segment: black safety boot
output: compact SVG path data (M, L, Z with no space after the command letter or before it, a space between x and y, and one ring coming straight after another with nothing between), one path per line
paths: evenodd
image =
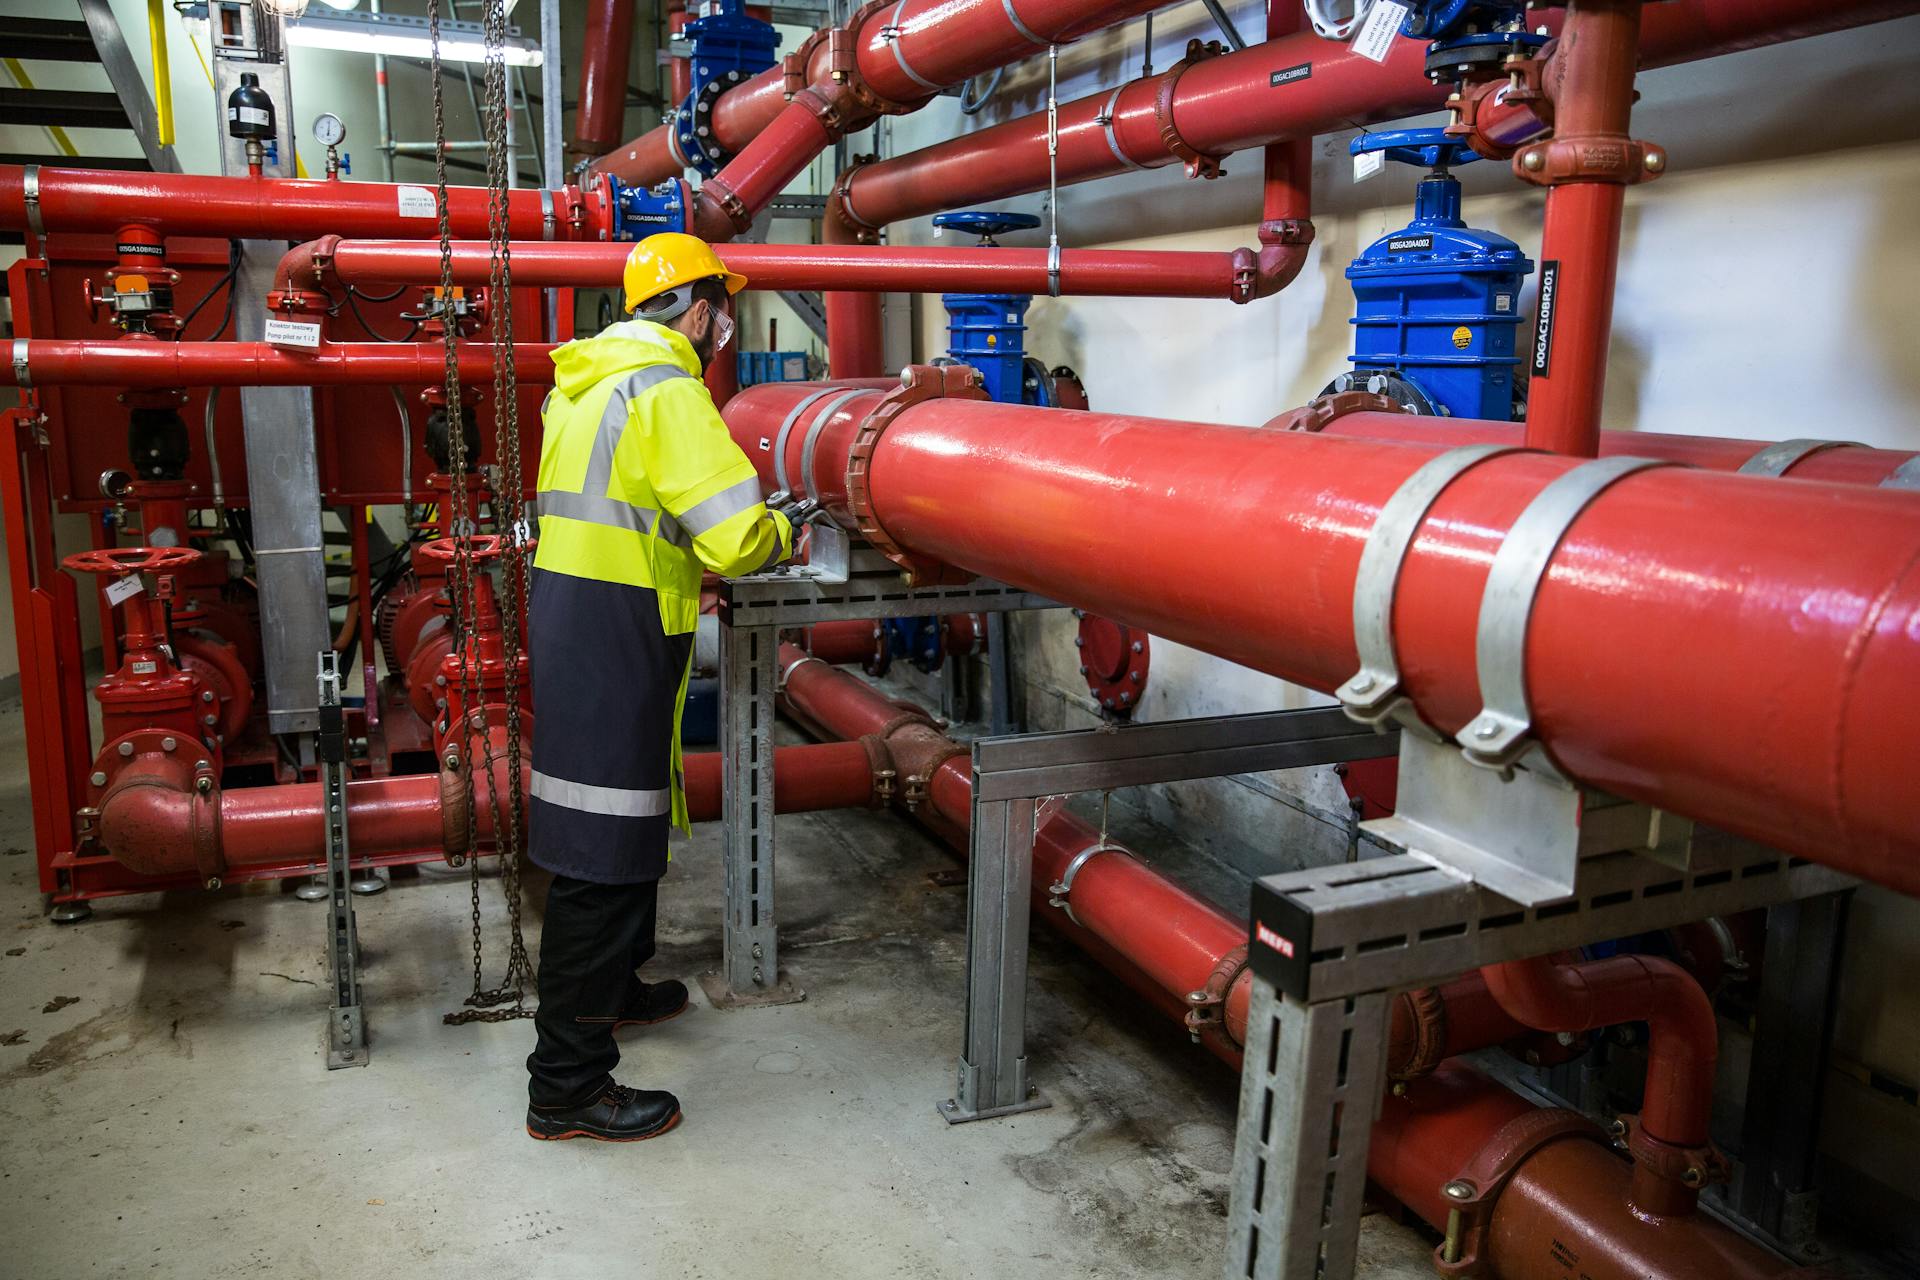
M638 993L614 1024L614 1030L629 1026L654 1024L674 1018L686 1010L689 1002L687 986L679 980L670 980L655 984L637 982Z
M528 1107L526 1126L529 1136L543 1141L582 1138L613 1142L634 1142L656 1137L674 1128L683 1116L677 1098L670 1092L634 1089L610 1083L597 1100L579 1107L565 1108Z

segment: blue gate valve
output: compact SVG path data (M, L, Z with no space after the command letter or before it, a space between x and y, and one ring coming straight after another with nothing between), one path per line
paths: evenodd
M1466 143L1434 128L1363 133L1349 144L1352 155L1378 152L1395 161L1429 169L1417 187L1414 221L1370 244L1346 269L1356 300L1354 370L1331 384L1328 391L1379 390L1414 412L1504 421L1516 414L1516 342L1521 288L1533 265L1515 242L1496 233L1467 227L1461 217L1462 189L1449 168L1481 159Z
M950 293L941 296L949 316L949 357L978 369L990 399L1002 403L1026 403L1026 354L1024 350L1024 316L1033 295L997 293ZM994 237L1014 230L1029 230L1042 225L1038 216L1004 211L970 210L941 213L932 218L934 226L979 236L982 248L998 247Z

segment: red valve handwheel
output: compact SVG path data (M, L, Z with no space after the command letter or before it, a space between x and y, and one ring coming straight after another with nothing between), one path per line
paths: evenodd
M414 553L416 560L447 569L455 563L458 542L466 542L469 560L476 564L490 563L505 556L511 541L500 534L481 534L465 538L447 537L428 542L417 548ZM534 539L523 544L525 550L530 552L536 544Z
M180 570L200 559L203 553L191 547L177 546L173 547L140 547L97 549L66 556L62 562L64 567L72 572L104 575L121 575L137 572L165 573Z

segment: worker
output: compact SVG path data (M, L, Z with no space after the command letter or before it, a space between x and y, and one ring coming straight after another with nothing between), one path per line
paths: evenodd
M553 874L540 945L535 1049L530 1056L528 1133L538 1139L642 1140L672 1130L682 1113L672 1092L627 1088L613 1082L618 1028L660 1022L684 1012L689 994L681 981L643 983L635 971L654 954L658 882L668 868L670 827L689 831L679 736L704 569L733 577L768 569L792 553L792 524L764 505L755 467L733 441L701 377L704 368L725 357L735 328L731 298L747 283L695 236L665 232L636 244L623 269L626 319L554 350L555 385L544 406L538 485L539 539L533 565L528 625L536 733L530 780L530 858Z

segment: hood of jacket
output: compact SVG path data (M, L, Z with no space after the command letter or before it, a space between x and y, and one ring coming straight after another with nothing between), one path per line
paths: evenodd
M570 400L576 400L591 387L609 377L643 367L671 363L698 379L702 373L701 365L685 335L652 321L634 319L615 323L595 335L566 343L550 353L556 369L556 386Z

